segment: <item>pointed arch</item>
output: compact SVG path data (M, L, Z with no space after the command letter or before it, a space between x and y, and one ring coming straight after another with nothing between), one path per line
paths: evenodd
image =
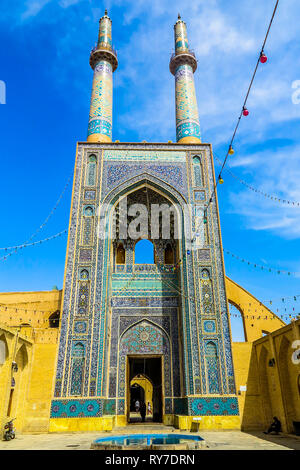
M117 246L116 251L116 264L125 264L126 260L126 252L123 243L119 243Z
M28 352L25 344L23 343L19 348L16 353L15 360L18 366L18 368L22 370L27 366L28 362Z
M73 345L72 351L71 372L71 376L70 395L77 396L83 395L82 394L83 380L84 376L85 356L85 345L80 341L75 341Z
M94 186L96 183L96 177L97 163L97 159L96 155L92 154L88 156L87 170L86 173L86 186Z
M0 336L0 366L2 366L5 362L7 359L9 355L9 351L7 341L5 337L5 333Z
M213 394L216 393L220 393L221 389L220 382L220 376L218 358L218 350L217 345L214 341L210 340L205 343L205 354L207 373L209 389L209 393Z
M270 397L269 382L267 370L267 363L269 354L267 349L263 345L259 354L258 363L259 375L261 394L262 407L263 411L265 420L264 421L264 425L268 427L271 422L273 416L272 411L271 399Z
M159 325L146 319L142 319L127 328L122 334L119 339L119 371L126 371L126 360L127 356L139 356L143 357L152 356L161 356L164 361L164 390L165 396L171 396L172 392L172 377L170 359L172 356L171 342L169 336L163 328ZM126 384L125 381L126 379L125 372L119 374L118 393L120 397L125 397Z
M140 239L142 240L138 240L135 244L134 251L134 263L137 264L153 264L155 263L154 258L154 246L153 242L147 239Z
M60 313L57 309L57 311L51 314L48 319L49 323L49 327L52 328L58 328L59 326L60 317Z
M168 243L165 248L164 253L164 260L165 264L171 264L171 265L175 263L174 255L174 251L170 243Z
M164 181L146 172L138 176L133 177L130 179L123 182L111 190L105 197L103 203L110 204L115 204L118 198L123 198L128 194L135 191L140 188L146 186L163 195L172 203L176 203L183 207L187 202L186 198L178 191L173 187Z
M193 163L193 167L194 185L197 186L202 186L203 184L203 176L201 158L198 156L194 156L192 161Z
M278 357L279 365L278 369L281 377L282 396L285 404L288 431L293 431L293 420L295 416L295 405L294 401L295 399L292 387L290 369L292 350L290 341L284 335L281 340Z

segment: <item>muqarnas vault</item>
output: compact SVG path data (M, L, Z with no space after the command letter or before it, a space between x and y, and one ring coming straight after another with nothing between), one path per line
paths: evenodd
M98 422L112 416L115 425L124 425L129 421L132 398L132 382L134 378L145 378L151 383L153 420L173 424L180 419L190 420L195 416L201 416L204 422L220 423L227 428L239 426L239 416L233 369L228 307L225 290L225 278L217 197L212 198L203 224L203 213L215 183L211 145L201 142L198 112L194 81L197 62L189 48L185 23L179 18L175 25L175 53L171 56L170 71L175 77L176 127L177 143L128 143L112 142L112 106L113 72L117 69L118 61L111 40L111 21L106 12L100 20L98 43L91 53L90 64L94 72L87 141L78 143L75 168L64 283L63 311L54 392L51 408L51 429L68 428L71 418L93 423L96 430ZM118 223L119 206L125 201L128 206L136 203L148 205L156 204L175 205L180 216L171 218L169 237L149 238L153 246L154 258L152 263L136 263L136 252L139 241L121 234ZM96 232L100 222L108 234L115 228L115 237L99 237ZM98 207L108 207L99 223ZM183 234L180 239L175 237L179 223ZM195 233L197 239L192 249L190 235ZM186 218L184 209L188 205L192 212ZM87 423L80 429L92 429Z

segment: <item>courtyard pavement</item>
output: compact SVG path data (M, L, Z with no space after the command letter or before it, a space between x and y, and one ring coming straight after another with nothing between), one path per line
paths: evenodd
M192 434L188 432L182 432L172 427L160 426L155 426L143 425L130 425L125 428L119 428L111 432L76 433L38 434L33 435L29 434L21 434L17 433L15 439L8 442L4 441L0 441L0 450L89 450L93 440L100 437L107 437L115 434L140 433L144 432L149 433L171 433ZM198 433L192 433L201 437L206 440L207 450L300 450L300 438L295 436L282 434L277 436L266 435L261 432L248 433L239 431L201 431Z

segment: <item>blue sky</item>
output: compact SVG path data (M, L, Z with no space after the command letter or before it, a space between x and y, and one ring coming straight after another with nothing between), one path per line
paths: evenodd
M224 158L274 6L275 1L199 0L188 1L144 0L128 1L50 0L0 1L1 80L6 83L6 105L0 105L1 121L1 201L2 221L0 235L0 247L22 243L40 226L55 203L74 166L76 142L86 138L92 75L89 65L89 52L97 40L99 18L107 7L113 22L113 42L118 52L119 66L114 76L114 107L113 140L130 141L175 141L174 79L168 68L170 55L174 47L173 26L179 12L187 24L190 46L196 53L198 64L195 79L203 141L212 143L214 152L220 159ZM300 152L299 131L300 105L292 103L293 81L300 80L299 1L287 0L280 3L265 50L269 60L259 68L248 103L250 115L242 120L235 143L236 153L228 162L229 168L238 176L261 190L292 201L300 201ZM300 234L300 209L273 202L247 189L224 171L225 184L218 189L224 248L251 261L293 271L300 272L299 238ZM49 290L54 285L62 288L66 243L66 236L19 252L0 265L0 291ZM262 300L275 299L300 294L299 277L272 274L253 268L225 255L226 273ZM66 228L68 223L71 192L69 188L54 215L35 239L44 238ZM277 307L282 314L287 306L280 301Z

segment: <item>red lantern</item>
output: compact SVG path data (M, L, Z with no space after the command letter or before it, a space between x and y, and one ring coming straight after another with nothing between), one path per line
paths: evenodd
M266 55L262 52L260 56L260 62L264 64L264 63L268 62L266 61L268 60Z
M244 116L248 116L249 114L249 113L248 109L244 107L243 110L243 114Z

